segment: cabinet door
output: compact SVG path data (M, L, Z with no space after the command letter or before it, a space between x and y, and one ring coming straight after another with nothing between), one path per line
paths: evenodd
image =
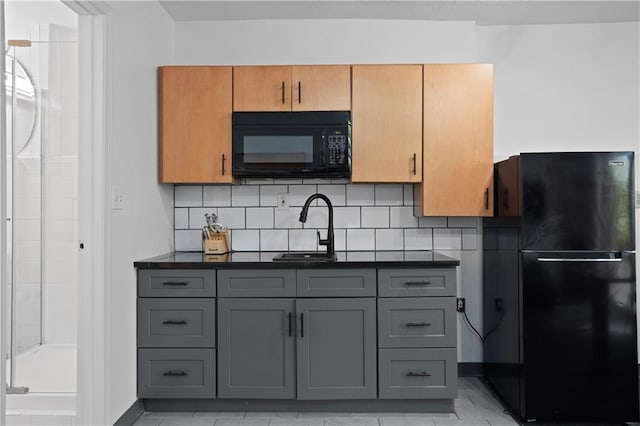
M349 111L351 107L351 71L349 65L324 66L292 66L291 94L292 106L292 111Z
M353 65L352 73L352 182L420 182L422 178L422 65Z
M239 66L233 68L233 111L291 111L291 66Z
M520 177L520 156L513 156L506 160L499 162L495 165L495 169L497 182L496 188L497 192L495 196L497 201L496 205L497 211L497 216L517 216L521 215Z
M424 170L423 181L414 193L418 213L430 216L493 216L493 66L485 64L424 64Z
M163 183L232 183L231 163L232 67L188 66L169 66L158 68L159 90L159 181Z
M218 390L220 398L266 398L271 399L282 398L295 399L295 329L294 299L218 299L218 346L219 350L218 369Z
M342 399L376 399L376 315L375 298L344 299L300 299L296 301L299 329L297 343L297 398L303 400Z

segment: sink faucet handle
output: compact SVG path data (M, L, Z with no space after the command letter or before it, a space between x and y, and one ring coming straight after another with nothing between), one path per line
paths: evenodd
M322 239L319 231L317 231L318 243L319 245L328 246L329 242L329 240L327 239Z

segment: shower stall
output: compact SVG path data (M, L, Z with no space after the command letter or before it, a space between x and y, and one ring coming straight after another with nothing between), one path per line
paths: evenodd
M8 408L73 409L75 402L56 407L51 405L27 407L23 402L36 396L49 396L58 401L61 396L74 401L76 389L77 318L78 304L77 296L78 184L78 61L77 28L48 22L32 24L28 39L12 39L11 29L7 27L8 44L5 48L6 134L7 151L6 168L7 224L7 258L2 266L7 268L8 284L8 313L7 378ZM10 10L7 10L7 25L11 22Z

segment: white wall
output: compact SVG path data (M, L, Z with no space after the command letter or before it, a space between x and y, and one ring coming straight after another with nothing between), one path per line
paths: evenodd
M106 260L107 280L107 376L109 381L107 395L107 419L109 424L115 422L136 399L136 280L133 261L172 251L173 205L173 186L157 184L157 66L173 62L174 24L158 3L113 1L108 16L108 101L107 136L109 147L108 159L111 185L124 196L125 208L108 212L107 216L110 223L110 251Z

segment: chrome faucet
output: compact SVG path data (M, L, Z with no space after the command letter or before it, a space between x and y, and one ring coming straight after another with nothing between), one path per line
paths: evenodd
M305 223L307 219L308 209L310 204L314 199L319 198L325 201L328 208L328 222L327 237L326 239L322 239L318 230L318 241L319 245L327 246L327 255L334 255L334 239L333 216L333 207L328 197L323 194L317 193L310 196L306 201L304 205L300 214L299 221Z

